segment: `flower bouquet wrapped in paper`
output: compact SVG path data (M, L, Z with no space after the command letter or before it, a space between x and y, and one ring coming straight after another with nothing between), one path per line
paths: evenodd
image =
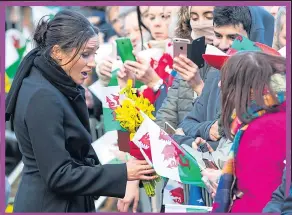
M140 110L144 113L150 118L154 120L155 119L152 114L155 109L148 99L144 98L143 95L138 95L136 89L132 88L132 80L129 80L125 88L122 89L120 93L120 104L115 110L116 119L120 124L121 127L129 132L130 138L130 155L140 160L147 160L150 165L152 165L152 160L150 146L150 141L149 136L145 135L138 140L134 142L136 132L137 132L144 119L140 111ZM146 193L149 197L153 197L155 194L155 184L161 180L160 176L156 179L151 181L142 181Z

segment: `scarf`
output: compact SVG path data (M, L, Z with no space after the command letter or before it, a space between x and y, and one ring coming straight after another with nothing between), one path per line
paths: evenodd
M191 35L192 39L194 40L204 36L205 38L206 44L213 44L213 40L215 36L214 31L213 22L212 20L204 21L203 23L199 23L190 19L190 25L192 30ZM188 10L190 17L191 9L192 7L190 6Z
M22 84L22 81L30 74L32 67L36 67L46 79L64 95L69 101L79 119L88 132L90 132L89 120L89 116L87 107L85 101L85 90L81 86L77 86L70 76L68 76L62 68L53 62L53 59L47 54L42 54L40 49L36 48L31 51L25 56L20 65L17 72L9 92L6 99L6 111L5 113L6 121L12 120L15 110L16 103L18 98L18 94Z
M213 204L213 208L212 212L219 213L225 213L230 212L234 201L237 198L241 198L243 194L237 188L237 183L236 179L235 170L236 155L237 155L240 142L242 136L247 129L249 125L242 123L236 114L235 109L231 117L232 118L231 127L231 133L234 137L233 144L229 153L228 158L223 168L216 193L215 199ZM276 95L276 100L274 100L270 93L265 89L264 98L265 104L270 107L282 104L286 99L286 75L276 74L271 77L270 87ZM253 99L250 106L247 109L247 113L242 116L244 119L248 119L253 120L264 115L266 112L263 108L257 105Z

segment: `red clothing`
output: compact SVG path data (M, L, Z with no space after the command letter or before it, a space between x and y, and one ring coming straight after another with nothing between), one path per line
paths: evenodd
M169 54L165 53L164 53L160 59L156 68L155 69L155 70L158 75L163 81L163 82L168 88L171 84L168 79L169 79L170 75L166 70L165 72L166 67L172 68L173 63L173 59L172 58ZM155 93L152 89L148 88L143 91L143 96L148 99L153 105L160 94L160 91L159 91ZM152 61L151 66L153 69L153 63Z
M239 147L235 165L238 187L244 194L242 198L235 200L231 213L261 213L263 209L271 199L273 193L281 183L281 179L284 167L283 161L286 159L286 112L283 107L287 104L286 103L282 105L282 110L277 113L270 113L256 119L250 123L248 128L243 135Z

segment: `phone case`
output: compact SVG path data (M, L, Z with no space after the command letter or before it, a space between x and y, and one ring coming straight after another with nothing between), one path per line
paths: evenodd
M117 40L116 38L117 49L118 53L122 60L124 62L128 60L131 61L136 61L136 59L132 52L133 52L133 47L131 42L129 38L118 38Z
M133 53L133 47L131 42L129 38L127 38L123 37L125 38L120 38L116 39L116 44L118 53L121 58L121 59L123 63L128 60L131 61L136 61L136 59ZM137 80L135 82L135 88L139 88L144 85L143 83Z
M191 60L200 68L204 67L205 63L205 62L202 55L205 54L206 47L205 42L205 37L200 37L192 42L192 44L189 44L188 47L187 57Z
M210 161L211 160L205 159L203 157L202 161L203 160L207 168L214 169L214 170L218 170L219 169L214 162Z
M181 54L187 56L187 53L188 45L190 42L189 40L185 39L176 38L173 40L174 52L174 57L178 57Z
M167 132L170 136L171 135L175 134L176 131L169 123L165 122L165 128L166 134Z

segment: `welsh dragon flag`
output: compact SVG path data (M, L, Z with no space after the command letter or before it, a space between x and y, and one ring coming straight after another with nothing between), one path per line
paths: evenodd
M195 159L184 149L175 142L170 136L148 117L142 113L144 120L134 137L133 142L142 150L143 150L148 157L152 163L154 168L158 175L185 184L193 184L202 187L206 187L201 179L202 178L201 171L199 165ZM149 156L149 151L151 151L151 156Z
M119 106L120 106L120 87L118 84L117 76L117 72L118 72L120 67L119 66L121 62L116 61L113 66L111 74L112 74L112 76L109 83L107 87L102 87L102 98L103 112L104 126L105 132L117 130L123 130L119 122L115 120L115 114L114 110Z
M21 32L15 29L10 29L6 31L5 46L5 92L8 93L9 91L14 77L20 64L26 50L26 41Z
M184 191L183 184L179 182L173 180L169 180L166 185L163 192L163 203L164 205L169 204L185 204L184 193Z

